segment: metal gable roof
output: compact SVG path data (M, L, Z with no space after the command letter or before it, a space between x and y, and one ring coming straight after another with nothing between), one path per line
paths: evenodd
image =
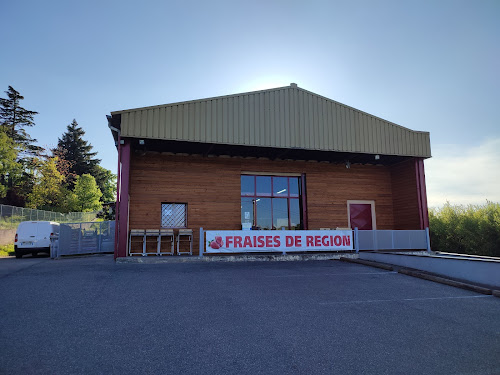
M121 117L121 136L135 138L265 147L282 148L294 148L311 150L424 157L431 157L429 133L411 130L303 89L293 84L286 87L163 105L112 112L112 118Z

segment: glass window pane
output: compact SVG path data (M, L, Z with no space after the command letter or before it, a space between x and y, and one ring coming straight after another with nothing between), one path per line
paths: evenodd
M300 178L296 177L290 177L289 180L290 196L297 197L299 196L299 192L300 190L299 188Z
M257 195L271 196L271 177L269 176L257 176L256 179L257 191Z
M255 195L255 193L254 176L248 176L242 175L241 178L241 195Z
M286 177L273 177L273 196L288 196L288 178Z
M242 225L245 224L251 224L253 227L254 209L254 205L253 201L256 200L253 198L241 198L241 221Z
M271 198L259 198L255 200L256 204L256 215L257 217L256 224L260 229L265 230L269 230L272 228L271 211Z
M272 202L273 210L273 229L277 229L279 230L284 229L288 229L288 208L287 199L274 198Z
M302 225L301 220L301 214L300 203L299 199L290 199L290 221L291 229L297 229L295 230L301 229Z

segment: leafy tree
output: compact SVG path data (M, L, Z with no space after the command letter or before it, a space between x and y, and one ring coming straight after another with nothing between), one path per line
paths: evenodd
M8 188L7 183L9 178L19 170L20 166L16 161L17 157L17 151L15 148L14 142L8 136L5 132L3 128L0 128L0 198L5 196L7 192Z
M100 200L102 193L96 183L95 179L92 175L88 174L83 174L77 178L73 192L75 196L75 201L73 207L75 211L84 212L99 211L102 207Z
M97 152L91 152L93 146L83 139L85 132L78 124L76 120L74 119L71 124L67 126L67 130L58 141L58 145L57 152L59 157L63 157L65 161L69 162L68 173L77 176L81 176L85 174L94 174L96 167L100 162L100 159L95 159ZM75 180L67 182L73 184Z
M36 175L41 162L37 157L29 157L27 158L18 158L16 167L8 177L8 186L9 188L4 199L2 199L2 203L17 206L24 207L29 195L32 191L37 178Z
M32 191L28 196L27 206L32 208L41 209L50 209L48 210L60 209L65 198L64 192L62 189L62 185L64 178L59 172L56 167L57 159L55 158L49 158L41 163L37 173L38 177Z
M29 154L35 154L42 150L42 148L34 145L36 139L31 138L24 128L27 127L31 127L35 125L33 118L38 112L28 110L20 106L20 101L24 99L24 97L10 85L7 91L5 91L7 98L0 98L0 124L6 133L14 142L19 151L26 152Z
M97 183L102 193L101 201L105 203L114 202L116 201L116 182L117 176L107 169L97 165L95 169L94 175Z

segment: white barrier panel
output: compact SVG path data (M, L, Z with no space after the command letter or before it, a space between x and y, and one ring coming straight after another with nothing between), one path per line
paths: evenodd
M353 244L352 231L348 230L343 231L339 230L333 230L329 231L325 230L305 230L287 231L265 230L254 231L248 230L241 230L239 231L206 231L205 248L207 253L229 253L252 252L282 252L305 251L336 251L353 250Z

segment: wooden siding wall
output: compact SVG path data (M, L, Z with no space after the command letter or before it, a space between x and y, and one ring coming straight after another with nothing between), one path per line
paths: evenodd
M393 196L394 218L394 229L404 230L405 229L421 229L420 224L417 185L415 165L415 161L413 159L398 164L391 167L392 188Z
M308 218L308 229L348 227L347 200L375 200L377 229L392 229L401 222L395 223L393 204L399 204L406 196L398 190L398 199L393 198L392 188L400 189L405 187L403 180L408 177L406 168L393 168L378 166L351 165L349 170L343 165L313 162L291 161L275 161L255 159L147 154L134 153L131 158L130 201L130 229L159 229L161 224L161 202L176 202L188 204L188 227L194 230L194 251L198 254L200 226L207 230L240 230L240 176L242 171L281 173L306 173L306 179ZM410 223L410 209L402 210L397 208L397 218L405 217L405 225ZM406 174L393 173L402 169ZM418 223L418 211L415 211L416 219Z

